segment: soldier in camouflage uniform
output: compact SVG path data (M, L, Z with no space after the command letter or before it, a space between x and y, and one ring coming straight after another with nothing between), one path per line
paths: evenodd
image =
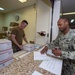
M75 31L69 28L69 21L65 18L60 18L57 23L58 23L58 27L60 32L55 40L46 46L45 47L41 52L42 54L46 52L47 52L48 48L52 49L53 54L56 56L61 56L61 57L63 60L63 66L62 71L62 75L75 75L75 67L74 69L75 65Z

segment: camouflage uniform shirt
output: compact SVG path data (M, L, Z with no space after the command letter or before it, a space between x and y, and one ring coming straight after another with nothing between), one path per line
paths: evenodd
M48 48L52 48L50 49L57 47L59 47L61 49L62 53L61 57L63 58L63 64L62 75L75 75L75 68L74 70L75 64L75 30L70 29L68 33L65 35L63 33L59 33L57 37L54 41L49 44L48 43Z

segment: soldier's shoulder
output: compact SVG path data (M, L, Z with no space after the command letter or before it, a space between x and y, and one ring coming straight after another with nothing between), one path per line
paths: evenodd
M71 29L70 31L72 36L75 36L75 29Z
M70 29L71 34L72 33L75 33L75 29Z

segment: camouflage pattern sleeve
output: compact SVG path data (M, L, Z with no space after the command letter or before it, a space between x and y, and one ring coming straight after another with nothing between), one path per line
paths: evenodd
M62 55L60 56L64 59L68 59L67 58L71 59L75 59L75 37L74 35L69 43L67 52L66 50L64 50L66 51L62 50Z
M59 41L60 33L59 33L56 39L52 41L52 42L47 44L47 46L50 50L51 49L55 47L59 46Z
M75 59L75 51L69 52L71 51L66 52L68 51L62 51L62 55L60 56L64 59L68 59L67 58L71 59Z

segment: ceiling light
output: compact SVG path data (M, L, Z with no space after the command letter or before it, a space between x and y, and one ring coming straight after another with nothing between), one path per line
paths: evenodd
M75 12L71 12L67 13L63 13L63 15L71 15L75 14ZM61 12L60 15L62 15Z
M72 18L70 22L73 23L74 22L74 18L73 20Z
M27 1L28 0L18 0L22 3L23 3Z
M0 10L4 10L4 8L0 7Z

